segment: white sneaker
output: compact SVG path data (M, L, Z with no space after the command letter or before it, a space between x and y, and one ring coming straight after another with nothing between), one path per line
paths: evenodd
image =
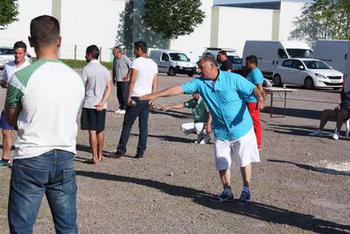
M127 112L124 110L119 110L119 114L125 114Z
M335 132L332 137L333 137L334 140L339 140L339 133L337 132Z
M318 129L314 131L309 134L311 136L321 136L325 133L320 129Z

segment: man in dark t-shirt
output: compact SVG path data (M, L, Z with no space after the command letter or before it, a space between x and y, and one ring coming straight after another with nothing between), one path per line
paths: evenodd
M221 50L218 55L219 63L220 61L221 65L220 70L224 71L228 71L231 72L233 67L231 61L228 59L226 51L222 50Z

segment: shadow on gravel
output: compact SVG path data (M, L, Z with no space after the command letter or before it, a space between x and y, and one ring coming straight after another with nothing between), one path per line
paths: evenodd
M251 202L247 205L243 206L239 205L234 202L231 204L226 203L222 204L214 203L209 200L213 198L213 194L203 191L181 186L173 185L153 180L129 177L127 176L115 175L98 172L80 171L76 171L76 175L81 176L89 177L94 179L98 179L123 182L141 185L160 190L169 195L190 198L193 202L212 209L219 210L252 218L276 224L282 224L300 228L301 229L321 233L342 233L350 231L350 225L338 224L334 222L318 219L311 215L291 211L273 206L255 202Z
M350 176L350 173L345 171L340 171L333 169L322 167L314 166L306 164L302 164L289 161L281 160L270 159L266 160L269 162L280 163L291 164L303 169L309 170L322 173L333 175L337 175Z
M293 117L306 118L311 119L315 119L319 120L321 115L321 111L311 110L300 109L290 108L286 108L286 116ZM273 110L273 114L276 115L283 115L284 108L282 107L275 107L274 105ZM270 114L271 107L270 106L266 106L263 110L262 112L265 113Z
M169 116L176 118L183 119L187 119L192 118L192 114L191 113L187 113L173 110L164 111L160 110L156 110L151 112L153 114L157 114Z
M194 143L194 140L193 140L186 138L179 137L166 135L160 135L148 134L148 137L158 138L165 141L175 142L186 143ZM129 135L135 136L139 136L139 134L133 133L132 133Z

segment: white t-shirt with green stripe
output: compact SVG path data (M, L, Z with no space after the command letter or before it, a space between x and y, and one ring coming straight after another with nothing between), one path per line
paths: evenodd
M18 137L15 146L16 150L13 159L18 159L35 157L55 149L63 150L76 153L76 137L78 129L76 121L84 96L84 84L82 78L73 70L58 60L38 60L31 65L15 73L9 83L6 100L6 106L16 108L21 108L17 123L18 129Z

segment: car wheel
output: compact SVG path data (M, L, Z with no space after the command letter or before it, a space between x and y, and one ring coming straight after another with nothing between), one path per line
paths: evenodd
M193 77L194 76L194 72L192 72L188 73L189 78L190 77Z
M274 76L274 80L272 81L274 81L274 85L277 87L282 87L283 85L280 75L278 75L278 74Z
M304 85L306 89L314 89L315 88L314 85L313 79L311 77L307 77L304 82Z
M168 73L169 76L175 76L176 75L175 71L173 67L170 67Z

